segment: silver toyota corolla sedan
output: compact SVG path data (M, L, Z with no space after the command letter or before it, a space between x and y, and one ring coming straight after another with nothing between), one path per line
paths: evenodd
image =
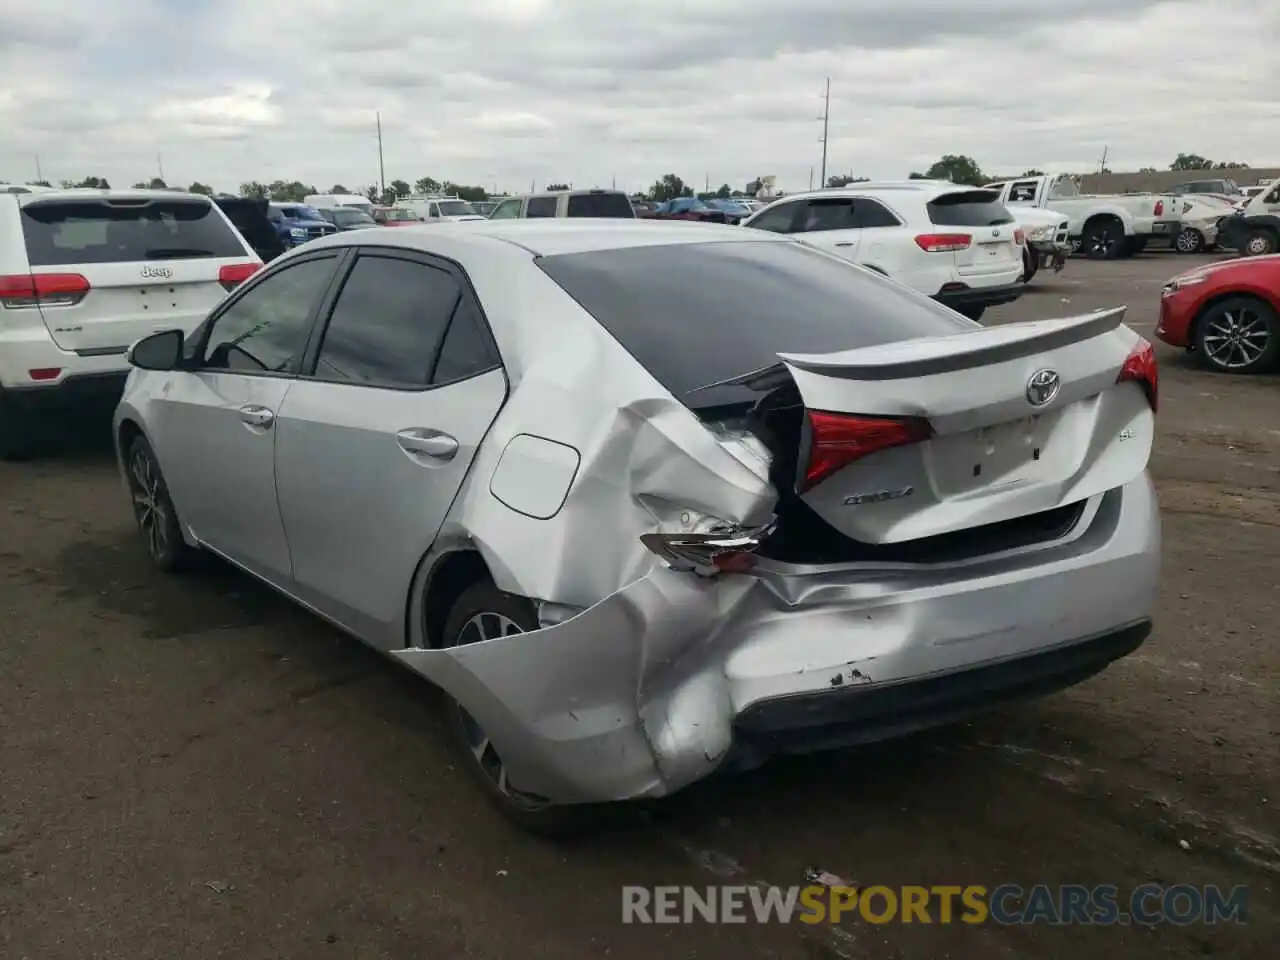
M530 829L560 829L594 803L666 795L714 772L753 766L773 755L865 743L953 720L1005 699L1042 694L1082 680L1134 649L1148 636L1159 576L1159 515L1147 471L1158 385L1152 346L1121 323L1123 309L985 328L895 283L781 236L689 222L536 220L483 222L339 234L291 251L238 288L190 335L163 331L134 344L131 375L115 418L118 453L139 524L154 562L168 571L200 549L223 557L442 687L459 755L493 802Z

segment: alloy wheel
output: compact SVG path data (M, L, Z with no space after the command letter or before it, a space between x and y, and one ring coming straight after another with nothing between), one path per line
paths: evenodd
M1205 352L1213 363L1225 369L1236 370L1251 366L1261 357L1268 347L1271 335L1265 318L1256 310L1247 306L1241 306L1222 310L1206 320L1206 327L1202 339Z
M505 766L482 726L459 703L456 708L460 717L467 742L480 768L493 783L496 789L516 805L528 810L542 810L548 805L538 797L520 792L508 782ZM460 646L520 634L525 632L515 621L503 614L482 611L467 620L458 635L456 645Z
M1190 254L1197 252L1203 244L1203 237L1198 231L1192 228L1186 228L1179 233L1175 241L1175 246L1179 253Z
M1105 226L1092 233L1088 240L1088 252L1104 258L1109 256L1119 242L1119 240L1114 228Z
M163 560L169 547L169 509L166 496L161 485L159 469L152 458L143 447L135 449L130 459L129 478L135 516L138 524L147 542L148 551L155 560Z
M1256 256L1266 255L1271 252L1271 243L1268 237L1261 233L1253 235L1249 238L1246 244L1246 251L1249 255Z

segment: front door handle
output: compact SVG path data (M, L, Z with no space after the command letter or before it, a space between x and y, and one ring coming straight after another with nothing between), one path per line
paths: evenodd
M856 245L851 241L841 241L834 244L835 247L850 247Z
M400 431L397 435L397 440L401 448L412 455L426 457L442 462L447 462L453 459L459 448L457 440L451 436L442 432L426 428L414 428Z
M240 417L245 424L265 429L271 427L275 418L273 411L260 405L249 404L239 408Z

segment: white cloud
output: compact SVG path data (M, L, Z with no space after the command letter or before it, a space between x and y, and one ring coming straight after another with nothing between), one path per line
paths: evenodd
M51 179L99 175L124 184L151 174L159 152L170 179L232 188L247 179L363 184L377 179L376 111L382 116L387 177L412 181L424 175L519 189L553 180L641 188L670 171L690 181L736 184L772 172L786 189L805 187L821 156L819 115L825 77L833 83L828 170L898 178L946 153L969 153L989 172L1090 168L1106 146L1113 168L1165 167L1179 151L1260 165L1280 163L1279 5L1255 0L1061 0L1047 7L1024 0L787 0L453 0L397 5L371 0L170 0L6 0L0 13L0 179L32 177L35 153Z

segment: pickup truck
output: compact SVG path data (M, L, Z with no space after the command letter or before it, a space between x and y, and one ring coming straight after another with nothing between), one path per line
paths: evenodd
M1099 195L1081 195L1075 180L1067 175L1043 175L987 184L988 189L1000 190L1001 201L1016 215L1019 207L1049 208L1066 216L1070 223L1069 230L1073 249L1092 259L1112 259L1139 253L1150 241L1158 239L1171 244L1181 230L1181 201L1171 196L1151 194Z

